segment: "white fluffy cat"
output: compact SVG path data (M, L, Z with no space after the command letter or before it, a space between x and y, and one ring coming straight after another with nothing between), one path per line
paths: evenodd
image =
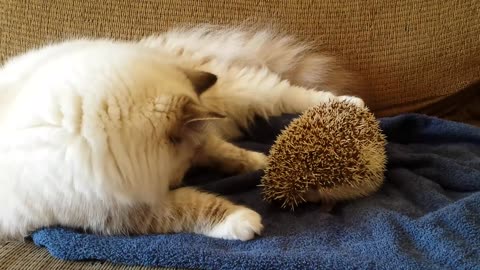
M363 107L362 99L349 96L335 96L332 90L347 91L354 81L352 75L339 67L331 57L309 53L309 47L290 38L265 31L201 27L191 29L175 30L138 41L90 40L73 40L47 46L13 58L0 68L0 239L18 239L41 227L57 225L79 228L102 234L133 234L191 232L218 238L248 240L261 232L263 226L259 215L246 207L234 204L223 198L202 192L189 187L175 188L192 165L214 166L232 173L263 169L266 158L263 154L240 149L225 140L239 136L257 114L266 117L283 113L298 113L330 99L343 99Z

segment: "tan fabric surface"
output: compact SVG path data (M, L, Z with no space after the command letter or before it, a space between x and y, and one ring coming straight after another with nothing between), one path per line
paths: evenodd
M276 23L282 30L306 39L316 41L319 48L333 52L343 57L352 69L361 71L372 84L373 99L370 105L380 115L409 111L460 90L480 77L480 0L394 0L390 1L368 0L308 0L288 1L242 0L221 1L171 0L148 1L82 0L0 0L1 9L0 18L0 54L1 60L39 44L60 38L82 35L130 39L167 29L180 23L195 23L236 24L247 20L251 22Z
M166 268L138 267L133 267L100 262L69 262L55 259L48 254L46 250L35 246L31 243L9 242L2 245L0 242L0 270L52 270L56 269L61 270L71 270L75 269L88 270L136 270L163 269L168 270L174 268Z
M181 0L126 0L122 1L108 0L0 0L0 61L33 47L50 41L78 36L107 37L129 39L164 30L179 24L211 23L220 24L237 24L245 21L267 23L274 23L283 31L317 43L319 48L339 55L355 70L361 71L371 83L373 95L371 106L380 116L414 110L458 91L480 78L480 1L476 0L325 0L268 1L262 0ZM45 249L36 248L31 244L9 243L0 248L0 269L137 269L98 263L63 262L50 257Z
M431 115L445 119L461 122L480 127L480 80L465 89L433 104L431 104L417 111L419 113Z

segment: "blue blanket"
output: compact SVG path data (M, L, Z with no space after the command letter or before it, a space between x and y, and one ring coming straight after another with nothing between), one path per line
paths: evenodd
M234 201L248 205L259 212L264 218L265 232L260 238L245 242L220 240L192 234L152 235L133 237L107 237L87 234L64 228L50 228L39 230L33 234L33 240L37 245L46 247L53 256L68 260L104 260L120 264L213 269L435 269L480 269L480 129L472 126L414 114L381 119L381 125L388 138L388 168L385 185L378 193L370 197L338 205L331 213L321 213L316 205L306 205L293 212L283 211L262 201L257 185L262 172L227 177L211 171L192 171L188 177L189 184L198 185L205 189L226 195ZM267 122L259 121L248 139L238 143L248 148L267 151L281 128L290 122L292 116L283 116Z

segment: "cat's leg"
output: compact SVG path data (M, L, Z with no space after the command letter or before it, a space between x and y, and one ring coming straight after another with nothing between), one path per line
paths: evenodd
M261 217L259 214L252 210L243 206L237 205L221 197L210 194L188 187L171 190L168 195L168 201L157 208L149 207L137 210L135 215L129 217L131 221L129 225L134 233L175 233L186 232L206 235L210 237L234 240L239 240L246 241L254 238L256 234L260 234L263 228Z
M223 171L230 173L240 173L249 172L265 168L267 162L267 158L265 154L253 151L250 151L236 146L215 136L210 136L199 150L194 159L194 165L214 167Z
M349 96L336 96L332 92L306 88L290 84L287 80L283 80L277 75L271 72L267 69L230 68L224 77L219 77L218 84L202 94L201 99L203 104L213 111L227 115L229 120L217 123L221 125L228 125L228 128L221 128L221 130L231 130L234 124L241 128L246 129L255 116L267 117L280 115L286 113L291 113L295 114L303 112L311 107L335 100L348 102L355 106L364 106L363 100L357 97Z

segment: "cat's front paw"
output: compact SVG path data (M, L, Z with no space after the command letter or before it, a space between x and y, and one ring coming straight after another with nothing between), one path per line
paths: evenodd
M353 96L338 96L338 100L340 101L349 103L355 105L359 107L364 107L365 105L364 101L360 98Z
M220 223L214 226L214 227L207 235L211 237L220 238L230 240L238 240L245 241L253 239L255 236L255 234L259 234L263 231L262 219L260 215L254 211L244 207L242 207L230 214Z
M267 157L265 154L258 152L250 151L250 160L248 168L246 168L246 171L253 171L265 169L267 165Z

